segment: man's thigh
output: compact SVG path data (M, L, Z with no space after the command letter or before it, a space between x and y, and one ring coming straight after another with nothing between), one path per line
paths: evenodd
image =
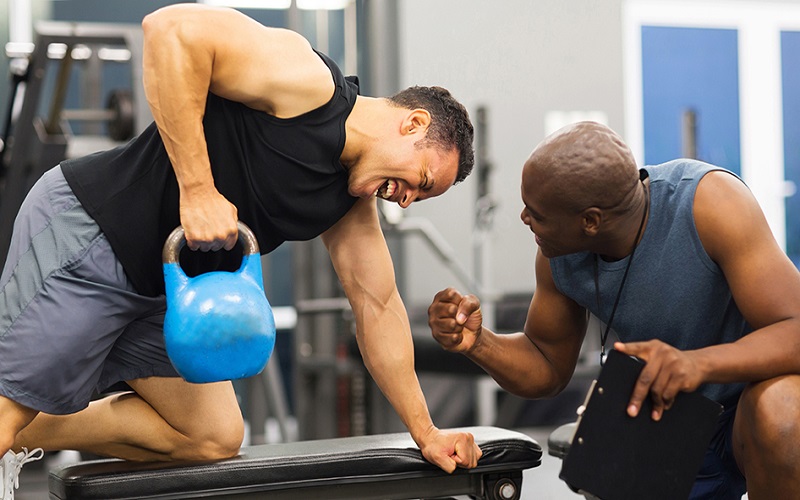
M141 297L130 285L106 238L69 189L59 169L53 169L45 174L31 191L15 221L15 228L0 285L0 394L26 407L52 414L68 414L85 408L94 392L106 358L123 332L142 318L160 314L164 298Z

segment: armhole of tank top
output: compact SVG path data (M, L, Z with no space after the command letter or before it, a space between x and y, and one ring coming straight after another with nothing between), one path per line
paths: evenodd
M689 209L690 224L692 229L691 240L694 250L703 265L710 271L715 274L722 274L722 270L720 268L711 258L706 251L699 236L695 221L694 210L694 202L698 186L703 177L709 173L718 169L713 169L702 173L701 177L693 184L691 195L691 203Z

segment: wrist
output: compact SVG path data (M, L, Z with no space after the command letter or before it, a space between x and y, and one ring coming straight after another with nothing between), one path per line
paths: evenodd
M181 197L194 198L207 198L214 195L218 192L214 183L214 180L209 171L207 174L183 175L178 178L179 189Z
M686 351L686 354L693 357L694 364L695 368L700 375L701 384L711 381L716 378L713 374L715 370L713 355L708 352L708 348L691 351Z
M484 351L490 349L491 339L487 337L493 335L491 331L481 325L475 332L474 336L474 340L470 346L462 353L471 359L479 359Z
M417 445L422 449L428 442L432 441L439 430L431 421L425 425L420 426L414 429L409 427L410 434Z

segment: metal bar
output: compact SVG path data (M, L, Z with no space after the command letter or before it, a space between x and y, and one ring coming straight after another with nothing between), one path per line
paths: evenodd
M697 159L697 114L695 110L691 108L687 108L682 115L682 156L685 158Z
M51 105L47 121L45 123L45 129L48 134L57 134L60 130L60 117L66 97L67 88L72 67L72 45L67 45L67 49L64 58L59 66L59 70L57 76L55 91Z
M84 121L113 121L117 116L115 111L110 109L69 109L61 111L61 118L65 120Z
M433 251L448 268L467 288L469 292L480 296L484 295L485 290L455 258L455 252L444 237L440 234L430 220L419 217L406 218L396 225L391 227L391 231L398 231L402 233L417 233L421 235Z
M351 307L347 298L321 298L317 299L298 299L295 305L298 314L315 314L348 311Z
M265 370L261 375L264 383L266 399L268 407L275 418L281 435L281 442L289 442L291 439L287 426L288 416L288 401L283 386L283 380L277 355L273 354L268 362Z

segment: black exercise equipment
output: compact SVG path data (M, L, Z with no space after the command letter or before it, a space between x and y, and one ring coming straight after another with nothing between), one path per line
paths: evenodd
M128 89L120 88L111 91L106 100L106 107L101 109L64 109L60 114L60 119L68 121L81 121L105 123L107 128L109 138L114 141L125 141L130 139L134 136L135 128L135 112L132 91Z
M44 172L70 156L70 149L74 149L76 138L70 130L69 121L86 121L106 124L110 141L102 143L102 150L117 144L113 141L122 141L130 139L153 120L146 107L133 105L146 102L141 84L141 30L139 26L110 24L42 22L37 24L32 53L15 55L15 60L27 61L24 71L17 68L13 72L13 85L3 133L3 148L0 157L0 260L5 260L14 220L25 195ZM71 72L74 65L74 50L122 47L129 51L132 76L131 89L110 90L104 109L64 109ZM57 67L52 90L47 83L48 70ZM19 103L17 117L12 111ZM39 113L46 104L47 109L43 115Z
M458 469L450 475L426 461L407 433L400 433L296 442L245 447L237 458L213 462L131 462L109 459L83 462L54 469L49 474L50 500L80 499L85 500L214 498L241 499L385 499L438 498L456 495L469 495L476 499L499 500L519 500L523 470L540 466L542 450L538 443L524 434L494 427L470 427L463 429L472 432L484 454L475 469Z

